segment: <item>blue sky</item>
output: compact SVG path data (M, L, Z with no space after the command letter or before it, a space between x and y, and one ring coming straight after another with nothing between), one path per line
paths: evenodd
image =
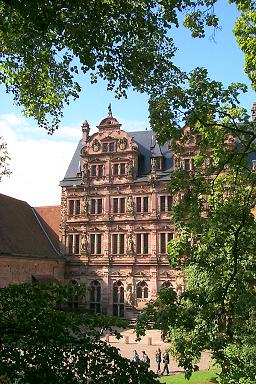
M86 118L92 129L107 115L107 106L111 102L113 114L123 125L124 130L142 130L149 127L147 97L129 90L127 99L116 100L112 92L106 91L106 84L102 81L95 85L91 85L87 78L81 79L82 91L79 99L71 102L69 106L65 106L64 115L60 129L53 136L49 136L46 132L38 128L33 120L22 117L20 108L14 106L11 95L6 95L3 88L1 88L0 118L0 136L4 137L8 143L8 147L11 158L11 164L12 175L8 178L4 177L0 184L0 192L26 201L33 206L40 205L51 205L60 203L60 189L57 184L63 177L81 134L81 124ZM171 32L179 49L174 62L188 72L197 66L207 67L209 73L209 77L223 82L227 85L237 81L246 83L249 88L248 93L240 98L241 104L249 110L255 100L255 92L251 90L249 81L243 71L244 59L243 55L236 43L232 31L237 14L234 6L227 4L224 0L219 0L216 7L216 12L220 17L221 30L216 31L214 39L211 39L212 30L204 39L192 39L189 32L184 28L178 29L174 28Z

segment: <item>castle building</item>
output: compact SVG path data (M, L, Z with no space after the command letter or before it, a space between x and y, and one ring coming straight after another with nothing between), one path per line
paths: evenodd
M162 146L158 144L152 131L126 132L121 129L121 124L112 115L110 106L108 116L100 122L97 133L90 135L89 126L86 120L82 126L82 136L64 178L60 183L62 188L60 236L63 252L66 256L65 280L75 283L83 283L90 287L88 291L87 305L93 312L132 318L143 308L147 302L155 298L160 288L172 286L177 292L182 290L182 280L179 272L169 269L167 250L168 242L175 234L170 219L170 212L172 204L172 197L168 192L168 184L173 166L173 160L167 143Z

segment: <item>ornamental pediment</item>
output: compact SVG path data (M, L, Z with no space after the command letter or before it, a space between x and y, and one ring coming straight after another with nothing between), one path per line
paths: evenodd
M117 138L113 136L107 135L109 136L107 136L103 138L101 138L101 142L106 142L110 141L117 140Z
M136 151L138 148L137 144L134 143L133 138L128 135L126 131L118 130L118 131L98 132L92 135L88 140L85 146L81 150L81 156L85 157L84 156L92 154L106 154L110 153L112 154L125 151Z

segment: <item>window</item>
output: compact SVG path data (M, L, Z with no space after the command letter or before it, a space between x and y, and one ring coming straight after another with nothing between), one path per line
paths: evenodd
M113 315L116 316L120 317L124 317L124 287L122 282L120 281L118 281L114 283L113 288Z
M169 241L173 239L173 233L160 233L160 253L163 254L167 254L168 252L168 245Z
M101 164L99 165L98 166L98 176L101 177L102 177L104 173L103 170L103 165Z
M69 255L74 254L79 254L80 252L80 235L78 234L70 234L72 235L68 235L67 240L67 252Z
M144 281L137 283L137 289L136 291L137 299L147 299L148 297L148 286L146 282Z
M91 167L92 171L92 176L96 176L97 174L97 166L96 165L92 165L92 169Z
M172 288L173 287L170 281L165 281L161 286L160 290L161 289Z
M115 163L113 166L113 175L117 176L119 173L119 164Z
M101 313L101 286L99 282L95 280L91 282L90 287L90 309L94 314Z
M107 142L103 143L102 148L102 152L115 152L116 148L116 146L115 142L113 142L105 143Z
M190 171L190 159L184 159L184 170L186 171Z
M116 255L118 254L123 255L125 250L124 243L124 238L125 240L124 234L113 234L112 237L112 253Z
M114 176L116 176L125 175L126 173L126 163L114 163L112 168L112 172Z
M97 254L102 254L102 234L91 234L90 237L90 247L91 253L92 255Z
M69 215L79 215L80 213L80 199L73 199L68 201L68 209Z
M109 152L114 152L115 150L115 143L114 142L110 142L109 145Z
M168 195L169 196L160 196L160 212L166 212L171 211L172 203L172 196Z
M162 158L160 157L156 158L156 157L152 159L151 160L151 169L154 170L161 170L162 168Z
M136 250L137 254L148 254L149 252L149 234L147 233L140 233L136 234Z
M93 214L101 214L103 211L103 202L102 198L93 198L92 200L91 198L90 205L90 213Z
M136 211L137 213L142 212L148 212L148 197L136 197Z
M124 213L125 211L125 198L113 198L113 213Z
M91 165L91 176L94 177L102 177L104 174L104 168L103 164L95 164Z
M121 175L125 175L126 172L125 163L120 163L120 173Z

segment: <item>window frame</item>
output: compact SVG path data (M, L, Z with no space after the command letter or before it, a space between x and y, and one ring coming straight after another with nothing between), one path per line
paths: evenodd
M103 214L104 210L104 205L103 198L101 197L94 197L90 199L90 214L94 215L98 215Z
M149 203L150 201L149 196L135 196L135 212L140 214L141 213L148 213L149 211Z
M139 281L136 285L136 296L137 300L145 300L149 298L149 291L148 284L143 280L144 281Z
M101 255L103 254L102 250L103 242L103 237L102 233L90 233L89 240L90 238L90 254L94 256Z
M150 233L148 232L139 232L141 233L136 233L136 254L139 255L149 255L150 251L149 249L150 239Z

